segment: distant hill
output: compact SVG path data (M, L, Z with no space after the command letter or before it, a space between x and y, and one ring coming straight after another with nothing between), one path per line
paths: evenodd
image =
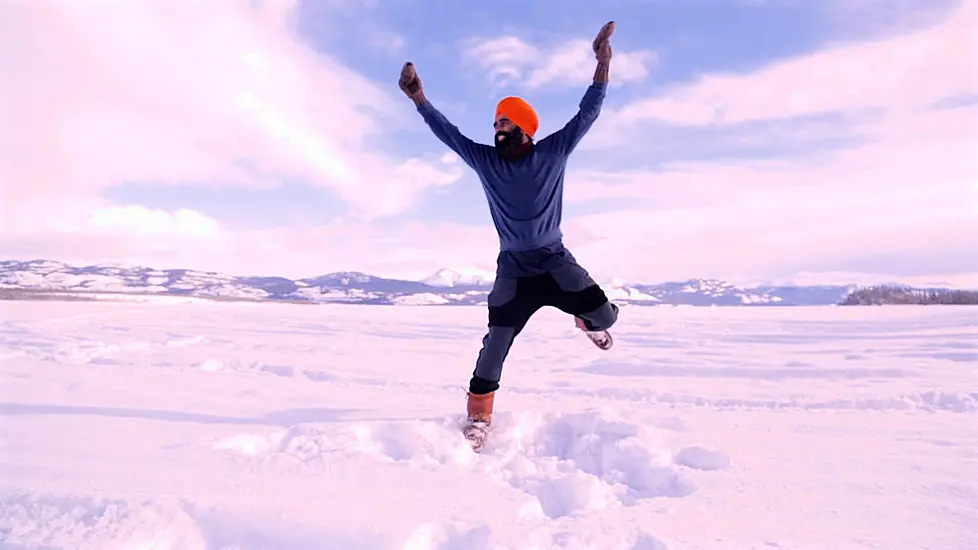
M444 269L420 281L384 278L357 272L339 272L301 279L243 276L194 270L104 265L74 266L51 260L15 261L0 261L0 297L8 299L77 299L129 295L177 296L225 300L287 301L305 303L340 303L394 305L460 305L483 304L492 285L492 273ZM828 286L773 286L741 287L715 279L692 279L685 281L654 283L635 283L616 280L603 285L609 296L618 303L632 305L700 306L802 306L839 304L855 287L850 285Z

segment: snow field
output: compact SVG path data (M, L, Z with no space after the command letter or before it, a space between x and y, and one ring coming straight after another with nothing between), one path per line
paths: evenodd
M547 310L534 319L509 355L492 435L482 455L473 455L458 432L467 381L485 324L481 307L294 306L278 304L183 304L6 302L0 311L0 548L17 550L48 548L173 549L523 549L936 548L953 550L978 547L978 313L966 308L919 308L623 309L613 352L595 350L565 316Z
M655 432L621 418L610 409L570 414L501 413L495 421L493 435L480 457L476 456L459 436L462 415L442 420L371 423L357 423L340 430L322 430L296 426L263 434L240 434L215 442L216 449L263 457L276 453L289 455L300 461L325 460L332 455L361 456L384 463L401 463L412 468L441 469L447 466L472 471L525 492L532 497L519 511L519 518L557 518L577 513L632 505L642 499L660 497L681 497L693 492L696 485L680 471L689 468L707 470L724 468L730 461L723 453L695 447L680 449L677 464Z

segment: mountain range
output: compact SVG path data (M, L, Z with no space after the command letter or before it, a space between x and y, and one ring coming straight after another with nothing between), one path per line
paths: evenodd
M184 269L165 269L108 265L74 266L51 260L14 261L0 261L0 297L11 299L67 298L129 298L152 295L231 300L286 301L309 303L342 303L396 305L463 305L484 304L492 285L493 273L444 269L420 281L384 278L358 272L338 272L302 279L244 276ZM739 287L723 281L711 279L692 279L684 281L644 284L613 281L602 285L611 299L620 304L690 306L787 306L836 305L853 289L856 285Z

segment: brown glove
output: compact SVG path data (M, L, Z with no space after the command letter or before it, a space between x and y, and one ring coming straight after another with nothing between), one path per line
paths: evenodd
M423 95L423 87L422 82L412 62L406 62L402 69L398 83L400 88L405 94L409 98L417 102Z
M610 61L612 54L610 43L610 39L615 29L615 21L608 21L600 30L594 40L592 46L598 61Z

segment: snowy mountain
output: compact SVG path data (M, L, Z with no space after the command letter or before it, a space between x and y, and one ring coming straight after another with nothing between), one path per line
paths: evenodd
M75 266L48 260L29 261L0 261L0 298L135 299L156 296L234 300L271 300L310 303L341 303L407 305L456 305L483 304L492 285L492 274L474 270L460 271L444 269L420 281L383 278L357 272L340 272L295 280L282 277L237 276L226 274L183 269L158 269L146 267L109 265ZM681 305L685 306L828 305L836 304L853 288L846 286L771 287L741 288L721 280L693 279L688 281L653 284L639 284L613 280L604 285L607 294L618 303L636 305Z

